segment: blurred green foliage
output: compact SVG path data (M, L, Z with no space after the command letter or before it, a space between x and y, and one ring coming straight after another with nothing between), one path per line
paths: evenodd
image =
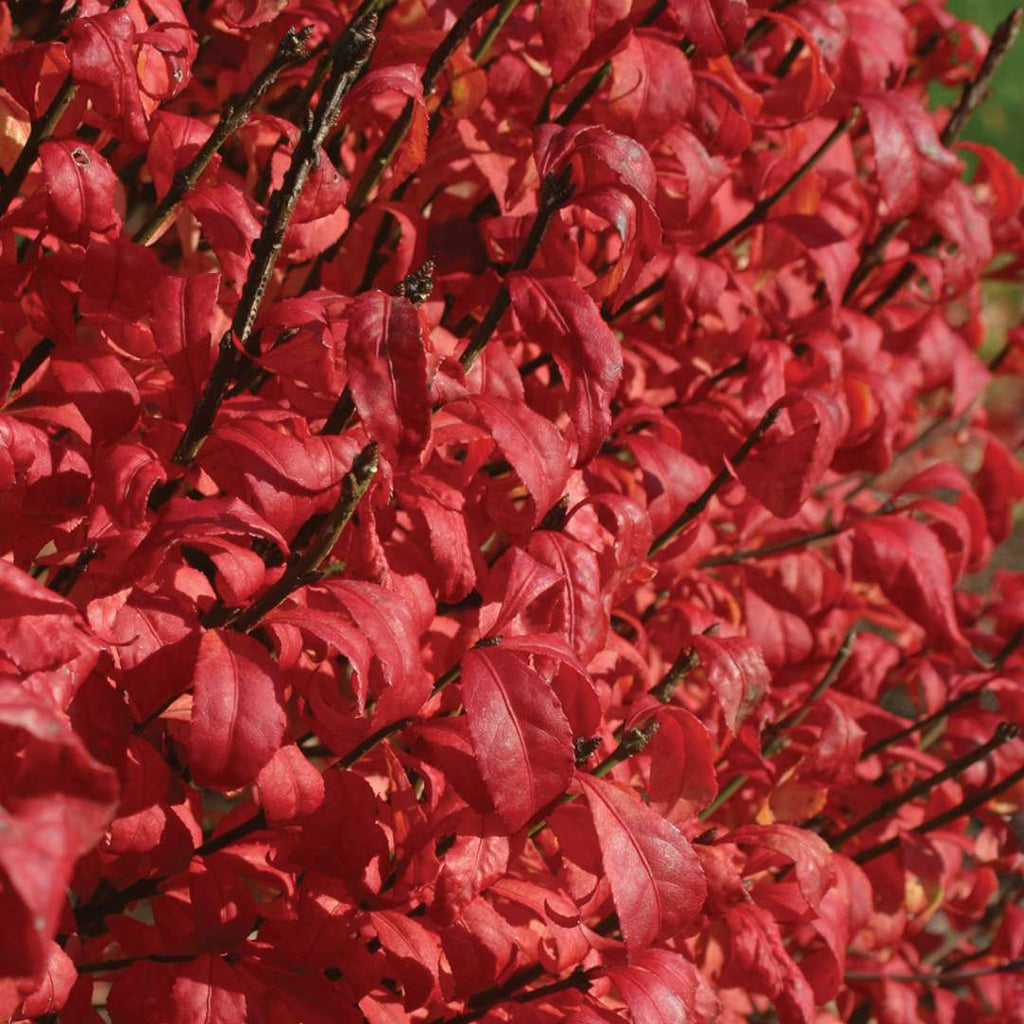
M1024 132L1020 129L1024 121L1024 39L1021 39L1006 57L996 77L991 97L974 116L962 138L986 143L993 146L1013 161L1019 169L1024 169ZM959 17L980 24L988 33L1019 4L1021 0L951 0L947 7Z

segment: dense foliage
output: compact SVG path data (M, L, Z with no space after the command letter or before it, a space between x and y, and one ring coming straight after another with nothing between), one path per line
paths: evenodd
M0 396L0 1016L92 1022L638 1022L1023 1020L1024 576L1004 568L1024 473L1017 459L1024 328L985 337L983 282L1024 271L1024 179L993 149L957 142L1020 28L1015 13L989 38L933 0L369 0L82 0L74 5L0 2ZM934 82L960 95L950 110L928 110Z

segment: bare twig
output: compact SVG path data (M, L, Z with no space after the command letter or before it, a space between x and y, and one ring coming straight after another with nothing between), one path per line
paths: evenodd
M959 101L940 135L940 141L947 149L956 142L970 118L987 97L992 79L1019 34L1024 13L1021 8L1015 8L996 28L978 75L964 85ZM901 218L886 225L865 250L847 285L843 300L844 304L849 303L875 267L881 262L886 248L908 223L908 218ZM889 283L886 290L867 309L870 316L887 303L910 279L917 270L911 262L905 265ZM928 243L929 247L941 243L941 235L936 242L933 237Z
M539 207L529 232L509 273L526 269L538 250L548 225L557 210L569 202L575 190L575 186L571 179L571 169L567 166L562 172L548 174L541 185ZM507 285L503 284L483 319L471 335L467 346L460 357L461 366L467 372L473 367L510 304L511 300Z
M378 464L378 453L376 444L372 442L356 456L350 471L344 478L339 499L333 511L321 525L316 537L289 565L277 581L229 624L240 632L248 632L256 626L265 615L280 604L296 589L317 579L320 566L335 545L377 472Z
M1024 972L1024 958L1018 958L999 965L990 966L952 973L939 972L929 973L910 973L904 972L896 973L847 971L844 978L848 981L859 982L870 982L889 981L908 984L917 983L938 987L954 987L974 979L995 974Z

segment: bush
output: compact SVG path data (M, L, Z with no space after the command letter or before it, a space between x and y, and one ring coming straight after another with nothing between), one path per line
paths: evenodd
M0 4L2 322L0 440L0 933L5 1017L120 1022L555 1021L971 1021L1019 1014L1022 947L1020 812L1024 793L1024 582L1005 554L1024 477L1018 459L1022 329L985 341L984 282L1020 280L1024 180L996 150L957 142L1020 28L1016 11L989 38L928 0L364 0L360 6L304 0L82 0L78 5ZM952 109L928 111L934 84L956 91Z

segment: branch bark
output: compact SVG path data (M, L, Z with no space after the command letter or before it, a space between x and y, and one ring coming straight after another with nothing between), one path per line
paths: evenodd
M190 163L176 173L168 190L133 237L135 244L147 245L155 238L182 200L195 186L213 158L233 134L244 125L253 109L275 82L284 69L305 59L308 55L304 45L311 31L309 27L286 32L270 62L263 68L243 95L236 103L225 104L213 132Z
M318 158L321 144L337 118L342 100L368 59L375 43L376 14L370 14L351 29L349 43L337 56L316 109L300 136L281 187L271 197L267 219L254 247L254 255L230 329L221 340L218 357L210 378L173 455L174 462L185 467L191 464L212 428L214 419L233 376L237 359L235 344L249 351L252 329L280 252L289 223L313 164Z

